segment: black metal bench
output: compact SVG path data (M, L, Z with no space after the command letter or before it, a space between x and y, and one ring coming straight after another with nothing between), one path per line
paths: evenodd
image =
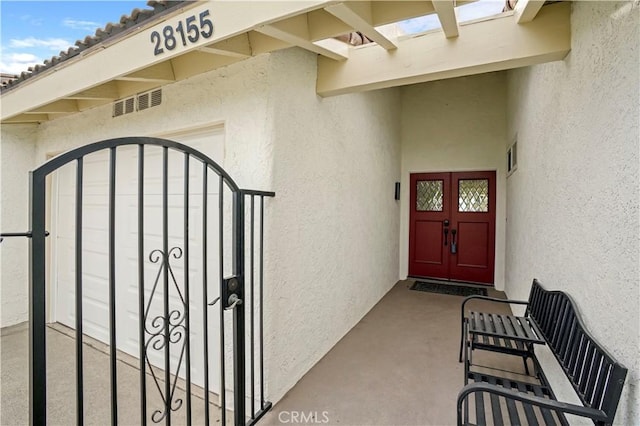
M564 292L546 290L534 279L528 302L515 301L527 305L525 317L517 317L531 329L532 337L519 335L517 330L506 325L502 329L494 324L495 314L482 314L483 323L479 324L480 315L465 317L462 322L461 356L464 352L465 372L465 385L458 395L457 408L458 425L481 425L492 424L569 425L564 414L572 414L592 419L596 425L612 424L628 370L616 361L587 331L571 298ZM536 376L527 381L471 371L470 354L475 349L496 351L519 356L533 359ZM533 346L534 335L548 345L583 405L557 401L534 353ZM473 296L463 301L463 307L472 298L508 303L513 301ZM473 327L480 331L475 334L468 332ZM516 341L530 341L518 347ZM502 325L506 316L498 317ZM487 336L487 341L477 336Z

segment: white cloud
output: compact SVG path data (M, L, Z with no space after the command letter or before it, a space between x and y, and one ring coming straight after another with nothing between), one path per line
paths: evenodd
M61 51L67 49L74 44L62 38L39 39L33 37L29 37L24 39L10 39L10 47L15 48L37 48L35 47L46 48L55 51Z
M100 23L94 22L92 21L76 20L69 18L63 19L63 25L70 28L78 30L93 31L100 27Z
M27 70L28 68L36 65L42 63L42 59L32 54L26 53L12 53L14 54L3 55L2 60L0 63L0 73L19 74L22 72Z

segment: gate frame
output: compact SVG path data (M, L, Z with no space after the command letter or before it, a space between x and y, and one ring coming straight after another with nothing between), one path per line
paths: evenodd
M224 280L220 301L221 316L224 309L233 309L234 425L245 425L246 372L245 367L245 314L244 310L245 268L245 245L244 200L245 194L251 196L251 216L253 220L254 196L261 197L261 224L263 224L263 197L275 197L275 192L247 190L240 189L226 171L207 155L189 146L170 140L152 137L125 137L100 141L76 148L56 156L29 173L30 198L29 207L30 231L21 236L30 236L29 249L29 392L29 416L31 425L46 425L46 235L46 179L48 175L67 164L77 160L76 217L81 227L82 213L82 160L86 155L110 149L109 186L109 220L110 272L115 268L114 252L116 148L122 146L139 146L138 155L143 157L143 146L155 146L164 148L164 164L163 175L166 183L168 149L185 154L186 171L191 156L203 163L203 181L207 179L206 170L211 169L219 176L221 189L224 181L233 195L232 228L232 277ZM83 423L83 408L82 375L77 376L82 366L82 356L76 354L77 399L78 425ZM111 423L117 425L117 389L116 370L111 368ZM261 408L257 413L252 412L249 424L255 424L271 407L271 403L264 400L264 385L262 381ZM115 329L110 321L111 364L115 364ZM115 318L115 303L110 294L109 306L111 316ZM261 367L263 358L262 333L262 303L261 306L260 330L261 346ZM81 265L81 245L76 247L76 262ZM264 231L261 225L260 246L262 251ZM115 277L110 274L110 287L115 286ZM253 338L253 298L252 301L251 333ZM223 419L226 413L226 403L221 407ZM224 347L221 347L221 356L224 367ZM251 234L251 247L253 250L253 221ZM165 221L164 241L168 238ZM79 235L76 228L76 241L81 242ZM227 284L235 279L236 283L233 287ZM166 209L166 187L163 193ZM139 174L144 163L139 161ZM224 333L224 322L221 322L221 332ZM252 387L251 399L253 407L254 396ZM170 413L165 422L170 425ZM76 315L77 321L81 321L81 315ZM80 328L80 345L82 345L82 336ZM210 407L205 403L207 415ZM138 205L138 211L143 210L143 206ZM253 267L253 251L250 259ZM252 375L254 353L252 352ZM227 393L223 386L221 394ZM188 412L188 423L192 413ZM253 286L253 273L251 279Z

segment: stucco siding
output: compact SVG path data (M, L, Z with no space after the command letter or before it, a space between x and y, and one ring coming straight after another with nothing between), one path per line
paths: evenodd
M35 166L36 125L2 125L0 139L0 189L1 193L0 230L4 232L23 232L29 230L28 206L29 180L28 171ZM0 296L1 304L0 327L6 327L26 320L28 316L28 293L26 283L28 279L28 240L24 238L6 238L0 248L0 284L1 292Z
M269 189L271 176L270 123L267 114L267 85L266 70L270 56L264 55L216 71L164 86L162 104L147 110L113 118L111 104L30 127L11 125L2 125L3 223L3 230L28 229L28 171L43 163L51 156L89 143L111 138L127 136L155 136L182 129L219 123L225 126L225 154L222 165L243 188ZM27 300L28 296L28 254L26 241L3 242L2 295L2 327L28 320Z
M402 113L401 120L402 158L400 245L400 279L406 279L408 272L409 234L409 178L411 173L426 172L470 171L496 170L496 248L494 281L496 288L503 289L504 281L506 192L505 188L506 166L506 81L504 73L491 73L402 87Z
M399 206L394 200L394 182L399 179L400 167L399 126L399 94L396 89L322 99L315 94L316 56L297 48L272 54L270 86L272 91L270 110L274 125L273 187L278 194L270 204L268 244L267 328L272 331L266 343L271 359L267 360L269 396L277 401L290 388L360 320L397 281Z
M616 419L617 424L640 424L638 385L640 366L638 319L640 315L639 268L639 160L638 156L639 82L639 11L637 2L574 2L572 13L572 51L564 61L512 71L508 75L509 136L518 135L518 170L507 179L507 251L506 290L509 297L526 299L532 278L536 277L548 288L566 290L576 301L586 325L600 342L630 370Z

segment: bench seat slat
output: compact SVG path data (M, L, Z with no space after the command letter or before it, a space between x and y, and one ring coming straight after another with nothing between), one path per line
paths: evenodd
M493 424L497 426L503 426L502 411L500 405L499 397L494 394L490 394L490 399L492 412ZM487 381L491 384L496 385L498 384L496 378L492 376L488 376Z
M549 409L544 408L540 408L540 410L544 419L546 425L555 425L557 424L552 413ZM543 397L547 397L548 399L549 394L545 395L545 394L540 387L536 386L534 388L533 386L533 391L536 396Z

